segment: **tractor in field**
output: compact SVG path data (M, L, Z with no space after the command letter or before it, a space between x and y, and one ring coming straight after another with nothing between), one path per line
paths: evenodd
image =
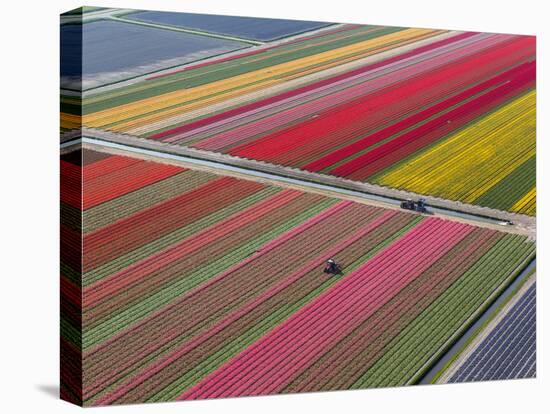
M324 270L324 273L337 275L342 273L342 271L340 267L336 262L335 260L331 258L332 259L327 260Z
M418 212L423 213L427 213L427 206L426 202L424 198L421 198L416 202L411 199L407 199L407 200L401 202L401 208L404 209Z

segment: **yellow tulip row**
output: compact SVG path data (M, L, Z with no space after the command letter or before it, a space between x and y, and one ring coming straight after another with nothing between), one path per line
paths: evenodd
M428 195L461 201L467 203L473 203L483 194L496 185L528 159L535 155L536 91L531 91L507 104L421 153L405 164L399 165L375 178L373 182L382 185ZM520 212L535 211L534 190L518 201L512 210Z
M102 128L108 126L112 130L121 132L180 113L189 111L199 108L243 94L266 88L296 77L296 71L307 74L312 70L319 71L338 65L351 59L360 58L422 38L435 35L442 32L428 29L408 29L314 55L250 72L240 75L188 89L183 89L167 93L86 115L83 118L83 124L90 127Z
M533 188L513 205L511 210L514 212L521 213L534 216L536 213L536 188Z

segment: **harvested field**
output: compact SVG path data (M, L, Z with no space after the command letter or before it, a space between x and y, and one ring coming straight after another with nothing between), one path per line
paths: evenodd
M179 167L86 149L61 156L62 185L62 348L70 361L83 361L81 384L71 371L62 375L62 394L75 400L81 391L84 405L97 405L372 387L409 384L483 306L511 280L535 254L535 245L524 237L437 218L391 210ZM335 258L343 270L341 275L324 274L323 267L328 258Z

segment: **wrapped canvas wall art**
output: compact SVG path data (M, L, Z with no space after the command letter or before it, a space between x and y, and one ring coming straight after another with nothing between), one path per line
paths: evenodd
M216 398L535 377L536 225L536 42L533 36L431 29L87 7L61 14L61 158L61 398L78 405L91 406Z

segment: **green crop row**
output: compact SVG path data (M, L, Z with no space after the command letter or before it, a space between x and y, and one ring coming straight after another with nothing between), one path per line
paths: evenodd
M536 156L533 156L516 169L496 185L473 202L476 204L502 210L510 210L514 204L533 188L536 184Z
M395 386L404 385L410 382L425 365L467 321L483 307L485 301L506 282L522 262L534 252L534 245L525 241L523 237L515 235L507 235L502 239L434 302L426 309L389 344L384 355L353 384L352 388Z
M103 265L84 274L83 279L84 286L88 286L104 277L116 272L173 244L226 218L231 215L256 203L276 193L281 188L273 187L268 187L224 208L220 209L213 213L184 227L178 229L160 238L154 240Z
M121 312L114 314L111 318L92 328L84 331L83 343L85 349L104 340L150 313L169 303L181 295L248 257L254 251L270 240L289 230L333 204L336 200L326 199L295 216L271 230L254 238L232 250L222 257L198 269L134 305Z

